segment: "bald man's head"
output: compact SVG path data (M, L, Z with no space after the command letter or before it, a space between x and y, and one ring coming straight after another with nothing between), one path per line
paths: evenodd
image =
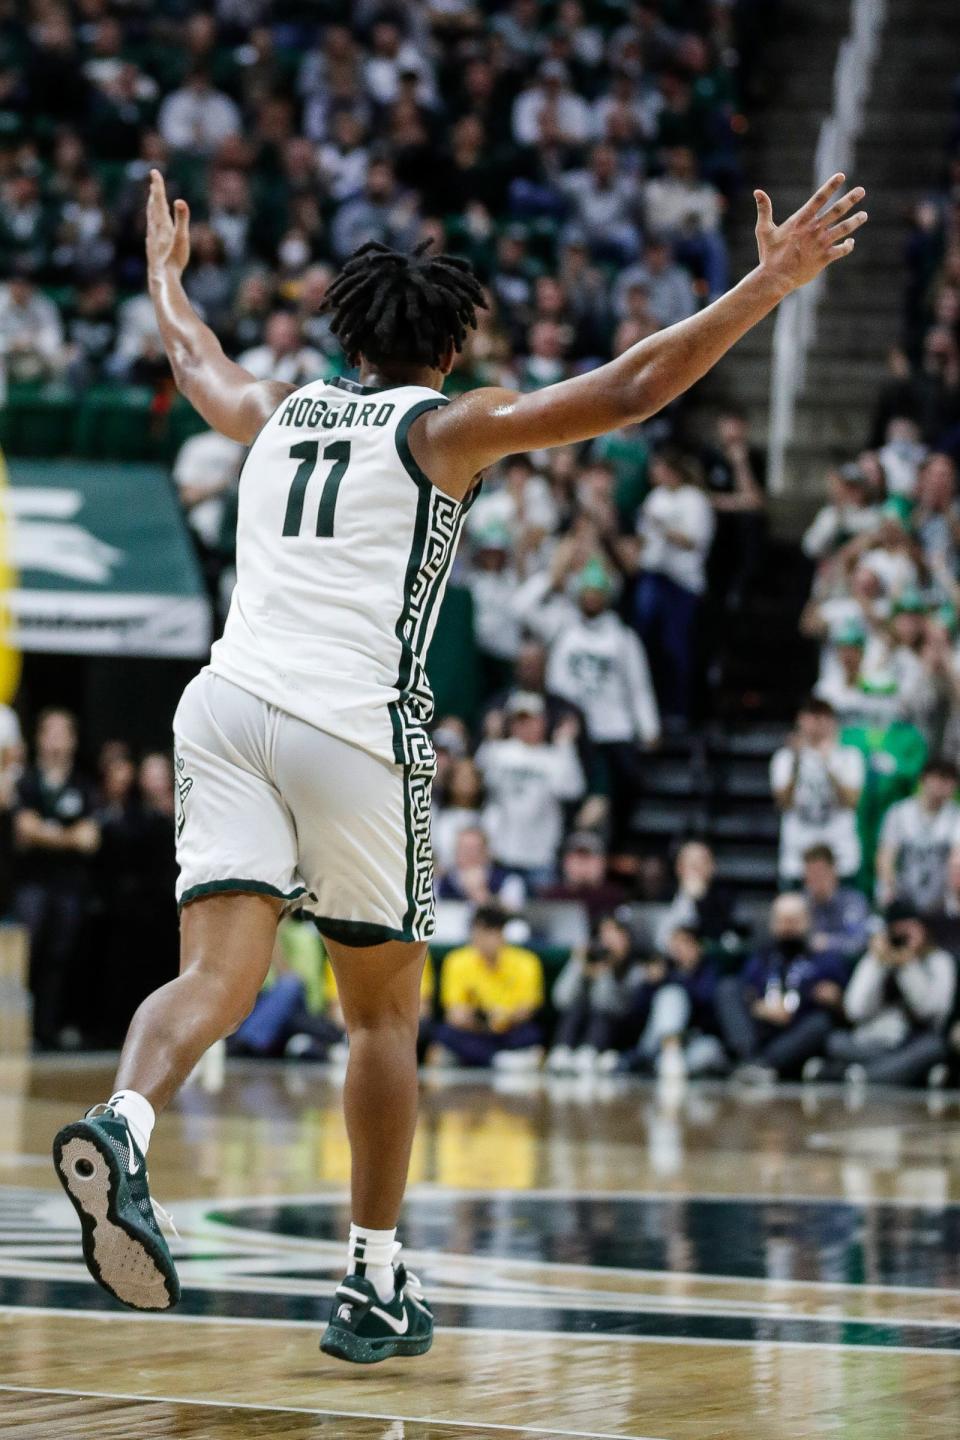
M806 900L800 893L787 893L777 897L773 904L771 912L771 932L775 939L805 939L809 931L810 921L809 908Z

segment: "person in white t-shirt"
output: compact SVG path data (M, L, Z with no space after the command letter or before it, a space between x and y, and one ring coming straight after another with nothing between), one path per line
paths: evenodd
M848 547L849 555L874 572L879 580L885 595L894 601L903 591L918 585L919 573L917 562L918 547L905 522L902 509L895 501L888 501L881 509L881 521L875 531L868 530Z
M473 600L474 633L483 669L484 689L489 692L500 688L509 681L521 641L521 628L514 609L514 601L520 584L509 529L501 522L493 519L484 526L471 529L469 537L472 549L469 566L464 578Z
M715 529L713 508L699 483L699 468L696 462L673 451L661 451L652 462L650 476L653 487L640 508L637 525L640 542L640 573L635 596L636 623L651 657L664 712L671 717L688 721L692 706L698 618L702 596L706 588L706 564Z
M484 813L484 828L490 837L493 856L503 868L521 875L532 889L552 882L556 876L557 858L563 835L563 804L581 798L586 786L576 747L580 724L575 717L567 717L556 727L552 744L546 740L546 716L543 696L522 692L512 697L507 708L510 724L509 739L484 741L475 757L486 784L489 803Z
M820 509L802 538L802 549L809 559L817 563L830 559L842 545L877 528L881 517L870 490L869 479L855 461L843 466L829 478L829 502Z
M861 865L861 849L856 822L856 811L865 779L864 760L860 750L839 744L837 718L832 706L823 700L812 698L801 707L791 740L774 754L771 764L771 786L781 817L779 874L782 883L790 884L803 879L805 853L815 845L829 845L836 859L838 873L843 880L855 876Z
M836 636L852 626L863 629L866 637L864 667L871 674L883 652L883 632L890 613L890 603L885 597L880 581L872 569L860 564L852 571L848 587L837 587L824 577L825 584L818 583L801 616L800 631L805 637L821 642L819 681L835 678L842 667L837 652Z
M896 900L908 902L925 914L944 911L946 901L948 868L951 855L960 845L960 806L957 802L958 774L956 766L946 760L931 760L925 767L917 794L893 805L886 815L881 832L877 856L877 903L885 906Z
M815 687L814 694L831 705L841 727L867 725L885 729L896 720L903 717L906 706L896 674L888 668L868 670L865 657L868 643L866 632L854 622L843 626L832 637L835 662Z
M208 430L189 437L180 448L174 462L173 477L189 526L207 549L215 547L219 541L227 494L236 485L244 454L244 446L212 430Z

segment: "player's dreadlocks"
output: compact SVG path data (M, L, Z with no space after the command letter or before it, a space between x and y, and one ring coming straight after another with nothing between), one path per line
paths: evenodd
M476 309L487 308L480 283L466 260L449 254L426 254L432 242L426 239L410 254L400 253L374 240L366 243L356 250L327 291L323 307L332 315L332 330L349 360L361 354L374 364L403 363L437 367L451 345L460 352L469 327L476 329Z

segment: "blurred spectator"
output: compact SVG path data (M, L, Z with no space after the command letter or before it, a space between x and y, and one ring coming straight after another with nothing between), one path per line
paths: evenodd
M716 517L716 529L710 555L710 588L712 594L724 597L730 609L741 608L755 581L762 561L766 529L766 458L764 452L751 445L747 418L739 411L727 409L716 418L715 445L705 451L703 462L708 495Z
M602 916L610 914L626 899L623 888L607 875L607 856L602 837L594 831L577 830L570 835L564 846L560 878L556 883L541 889L540 894L544 900L573 901L582 904L592 925L596 925Z
M239 110L230 97L214 88L208 69L198 64L187 77L182 87L171 92L161 104L157 122L160 133L172 148L202 155L212 154L224 140L242 132L242 120Z
M640 746L653 747L661 737L659 715L643 644L612 609L613 587L607 567L597 559L591 560L571 581L577 604L552 588L553 581L564 573L557 554L552 575L536 576L536 586L517 598L525 620L552 636L546 674L547 691L574 705L584 717L592 753L603 769L602 786L610 797L614 844L622 844L640 786L642 765ZM527 608L540 597L535 610Z
M713 185L699 177L697 157L692 149L684 144L667 150L665 175L648 181L645 191L646 224L649 230L663 237L669 237L679 258L697 269L702 276L711 300L727 289L727 251L719 228L722 211L721 197Z
M477 907L498 903L506 912L516 913L522 910L526 897L526 887L518 874L509 872L492 861L486 833L479 825L462 828L455 838L453 863L446 868L437 885L438 899L466 901Z
M659 717L643 646L611 608L614 586L603 563L593 559L572 581L578 604L566 610L566 621L552 640L547 667L547 685L550 692L572 703L584 714L591 741L607 759L612 773L619 779L631 768L626 751L634 755L637 744L654 745L660 737Z
M208 224L194 223L191 227L191 256L189 268L184 275L184 288L190 300L211 327L220 332L227 318L234 288L234 280L228 265L225 249L220 235Z
M920 467L916 485L916 503L912 517L914 530L925 557L930 565L945 565L952 575L956 576L958 551L960 543L960 511L957 500L957 469L955 463L947 454L935 453L928 456Z
M7 704L0 703L0 771L5 773L18 763L23 741L19 719L15 710Z
M504 523L492 519L485 524L470 527L469 536L472 545L471 562L465 578L474 604L474 632L483 669L483 688L486 693L499 689L507 680L520 646L521 632L514 605L519 583L510 532Z
M799 1075L807 1059L819 1054L841 1011L848 967L838 956L812 948L811 917L806 900L799 894L783 894L775 900L771 911L770 942L748 961L741 975L722 978L717 985L716 1008L719 1029L725 1045L738 1064L738 1078L759 1082Z
M174 462L173 479L190 527L203 547L208 550L216 546L220 539L224 516L225 497L236 485L244 453L244 446L211 430L192 436L185 441Z
M932 1069L945 1061L948 1053L945 1030L953 1008L957 986L957 961L933 944L926 922L909 902L895 902L887 911L885 924L855 968L844 998L844 1013L852 1028L832 1033L827 1045L829 1065L808 1068L807 1078L828 1078L842 1071L849 1080L909 1084L924 1080Z
M50 263L53 240L52 212L43 202L37 176L15 171L0 184L0 259L4 272L26 277L38 276Z
M781 883L791 884L803 879L803 856L813 845L822 844L829 846L835 858L839 875L845 879L855 876L861 865L861 850L856 821L856 810L865 781L864 759L858 749L839 743L836 713L824 700L810 699L799 710L795 730L787 745L778 750L771 761L771 785L775 801L782 814L779 869Z
M810 948L815 953L830 953L852 963L862 954L869 940L871 923L871 911L867 901L860 891L840 884L833 852L828 845L813 845L804 855L804 893L810 913Z
M555 879L557 859L563 833L563 803L580 799L586 786L576 747L580 726L573 716L561 721L551 741L547 741L545 705L541 695L518 693L507 704L509 739L483 741L475 757L486 785L488 799L483 826L492 838L493 857L506 869L519 874L533 890Z
M927 915L944 910L947 890L947 866L952 852L960 848L960 806L957 802L958 774L956 766L946 760L931 760L924 768L918 793L893 805L888 811L882 826L876 860L878 902L884 907L897 900L911 906L920 914Z
M563 177L562 188L572 208L575 225L587 240L592 254L624 263L635 257L641 245L638 224L639 206L639 187L635 177L623 171L617 151L612 144L601 143L590 150L587 169L572 171Z
M13 844L13 812L16 799L16 787L23 770L24 748L18 715L10 706L0 703L0 917L7 917L12 901L14 855Z
M344 201L336 213L330 232L331 247L336 260L341 263L362 243L372 240L402 248L412 248L416 230L416 212L414 203L403 196L398 186L394 169L387 160L372 160L367 170L363 192Z
M103 378L108 360L115 347L117 338L116 295L112 282L104 276L90 280L78 289L73 305L67 313L65 359L71 384L78 390Z
M482 776L475 762L461 751L458 737L448 733L447 728L443 726L434 731L434 746L441 752L452 743L455 753L450 755L442 785L435 799L433 815L433 839L436 864L441 873L454 864L458 838L463 830L475 828L480 825L485 799Z
M618 318L623 319L629 314L628 293L633 286L640 285L646 293L651 311L658 324L665 327L690 317L697 310L697 301L689 270L676 263L670 244L662 238L651 235L644 250L642 261L626 268L618 276L612 294L612 303Z
M553 1072L610 1073L616 1068L620 1054L629 1040L635 992L646 982L628 926L609 914L600 920L588 949L574 952L553 985L552 998L557 1017L552 1046L547 1058L546 1068Z
M238 358L238 363L258 380L279 380L298 386L330 376L331 370L330 363L324 355L304 344L299 320L293 313L277 310L266 321L263 344L243 352Z
M622 1059L619 1069L632 1072L654 1072L663 1080L679 1080L687 1076L723 1075L729 1070L729 1061L717 1032L716 998L718 974L717 962L706 955L704 938L695 925L678 924L670 930L661 960L646 968L647 983L654 986L647 1019L637 1045Z
M497 907L483 906L474 915L470 944L449 953L444 961L440 983L441 1020L432 1029L431 1059L434 1063L455 1060L472 1067L493 1065L504 1068L533 1069L541 1062L543 1034L538 1016L544 1002L544 983L541 962L533 952L504 942L505 915Z
M665 954L671 934L679 927L694 930L707 941L719 942L732 925L732 896L716 879L716 859L709 845L701 841L689 841L680 847L675 862L677 889L666 913L657 928L655 939L658 950Z
M829 501L819 511L803 537L803 550L810 560L818 562L828 559L849 541L876 527L879 521L879 514L868 478L855 461L842 466L829 477Z
M567 145L583 144L589 137L591 124L589 107L584 99L571 88L569 72L561 61L549 60L542 64L532 85L517 98L513 111L513 135L518 145L534 147L544 143Z
M638 628L650 655L663 712L674 721L688 723L692 716L699 611L706 584L706 564L715 529L714 514L701 486L701 475L697 463L670 449L655 455L649 475L653 487L640 509L637 528L640 541L640 571L635 594L635 611Z
M928 449L922 442L917 425L909 417L900 416L892 418L886 428L884 443L878 451L878 459L883 471L886 493L891 496L901 496L911 501L916 498L918 475Z
M228 1041L230 1054L271 1058L284 1056L322 1060L327 1059L332 1047L343 1043L345 1030L336 1000L335 982L325 987L322 947L313 928L289 919L280 924L270 970L250 1014Z
M852 726L889 726L901 716L904 706L896 679L892 673L878 669L883 647L878 642L873 645L873 668L867 669L868 635L857 623L850 623L837 629L832 637L833 664L814 689L816 698L831 706L841 729ZM880 636L875 633L874 640L880 642Z
M15 274L0 286L0 354L8 379L22 382L49 379L61 370L66 360L62 322L58 309L25 274Z
M17 784L14 829L17 852L16 918L27 928L30 939L30 975L34 1004L34 1038L39 1049L56 1048L63 1023L65 989L76 957L92 871L91 858L100 846L100 831L94 817L94 790L77 765L77 732L74 717L62 709L42 712L37 725L35 762L27 768Z

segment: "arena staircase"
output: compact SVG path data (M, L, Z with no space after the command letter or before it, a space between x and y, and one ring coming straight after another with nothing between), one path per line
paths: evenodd
M718 878L738 895L735 918L746 930L753 930L777 888L777 844L779 825L769 788L769 760L788 732L786 723L758 721L727 728L716 723L694 737L667 737L659 751L645 758L642 793L632 823L637 851L646 856L660 856L670 864L678 846L688 839L703 839L712 846L718 861Z
M957 0L887 0L886 18L852 178L867 187L870 225L862 240L862 255L829 273L818 330L798 408L795 442L788 456L788 492L776 502L782 527L795 530L820 495L825 468L839 456L847 457L864 445L876 396L886 376L886 353L901 337L905 277L903 264L908 218L917 199L942 178L953 81L960 65ZM810 192L814 151L821 122L830 111L836 54L849 26L850 0L793 0L784 8L781 34L766 47L768 106L753 118L744 164L749 186L739 205L733 232L733 274L743 274L756 260L748 189L757 182L774 195L778 219L796 207ZM718 369L705 392L713 402L735 399L749 410L759 437L766 433L773 319L756 328Z

